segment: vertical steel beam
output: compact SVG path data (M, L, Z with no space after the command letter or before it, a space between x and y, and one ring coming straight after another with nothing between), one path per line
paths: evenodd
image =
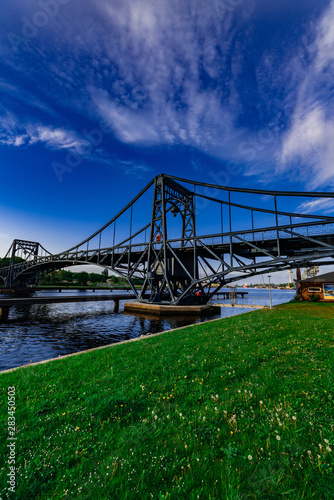
M150 234L150 238L148 244L148 251L147 264L146 273L140 294L140 299L144 296L148 286L148 276L151 271L151 266L152 256L153 250L152 250L154 234L155 220L156 197L157 195L157 176L154 181L154 187L151 219Z
M132 238L132 227L133 209L133 205L131 205L130 214L130 236L128 254L128 280L130 276L131 257Z
M198 279L199 275L198 265L197 254L197 249L196 230L196 223L195 212L194 197L192 197L192 208L191 206L192 214L192 224L193 228L192 233L193 233L193 237L194 255L193 254L194 262L194 279Z
M277 198L275 194L274 198L275 206L275 214L276 222L277 244L277 255L279 258L281 254L280 249L279 229L278 221L277 204Z
M163 232L162 230L163 246L163 273L166 284L170 294L171 302L175 302L175 297L170 283L168 267L167 254L167 240L168 236L167 233L166 210L166 199L165 184L165 180L163 176L161 179L161 194L162 200L161 198L162 208L162 226Z
M15 279L14 272L14 268L15 260L17 245L17 240L14 240L12 246L12 251L10 265L8 280L8 287L12 287L13 284Z
M223 205L224 204L220 203L220 210L221 214L220 212L221 218L221 225L222 241L222 245L223 243L223 231L224 233L223 228Z
M231 193L232 192L228 191L228 195L229 213L229 230L231 234L232 231L232 223L231 204ZM232 268L233 266L233 252L232 239L232 235L230 234L230 264Z
M101 243L101 237L102 233L100 231L99 240L99 245L98 260L98 265L100 261L100 257Z
M116 228L116 220L114 221L113 236L113 240L112 257L112 268L114 265L114 261L115 245Z

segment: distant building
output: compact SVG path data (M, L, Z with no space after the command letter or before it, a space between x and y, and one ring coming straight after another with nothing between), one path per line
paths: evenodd
M334 272L330 272L322 275L310 277L297 282L298 288L298 294L301 300L305 300L309 301L317 298L320 301L334 301Z

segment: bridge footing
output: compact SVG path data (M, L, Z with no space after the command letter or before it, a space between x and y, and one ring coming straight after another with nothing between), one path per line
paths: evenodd
M9 311L9 307L0 307L0 323L8 320Z
M145 314L157 316L162 316L169 315L173 316L177 315L186 316L192 316L208 314L217 314L217 309L211 305L190 305L184 306L182 305L178 306L168 305L152 304L144 303L137 301L132 301L124 304L124 311L127 312Z

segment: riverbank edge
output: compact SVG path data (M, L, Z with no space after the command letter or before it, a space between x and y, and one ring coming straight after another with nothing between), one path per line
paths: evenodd
M31 367L36 366L47 363L61 360L78 355L90 353L98 350L112 348L119 345L137 341L144 340L164 334L176 331L195 327L199 325L211 323L221 321L231 317L232 316L228 316L224 318L217 318L212 320L202 321L188 325L159 332L153 334L143 335L135 338L122 341L81 351L64 355L49 359L16 367L6 370L1 371L0 375L13 372L22 369ZM239 314L248 314L255 311L246 311Z
M10 374L3 378L3 393L14 386L17 397L17 452L17 498L47 499L74 496L89 500L94 492L98 498L121 498L125 500L154 497L163 500L194 500L198 496L215 500L226 498L285 498L288 492L290 500L314 500L314 490L318 498L333 499L333 425L334 405L332 375L334 371L332 349L334 345L333 304L295 302L282 305L244 317L232 316L218 323L219 319L174 329L175 333L147 342L67 360L62 363ZM2 440L3 449L7 451L6 441ZM5 468L0 472L7 481Z

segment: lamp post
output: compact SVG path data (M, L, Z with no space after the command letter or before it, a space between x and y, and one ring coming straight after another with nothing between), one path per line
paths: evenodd
M269 297L270 305L270 309L272 309L272 302L271 289L271 285L270 281L271 275L268 275L269 285Z

